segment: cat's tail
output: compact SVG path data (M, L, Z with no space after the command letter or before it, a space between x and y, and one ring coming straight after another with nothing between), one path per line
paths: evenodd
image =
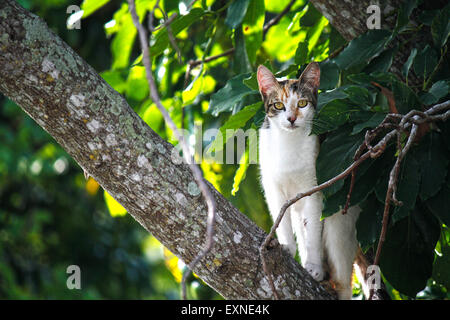
M362 251L360 247L358 247L354 264L354 270L359 281L362 287L363 292L366 299L377 300L391 300L391 299L382 280L380 272L378 266L374 266L371 262L374 260L370 251L365 254Z

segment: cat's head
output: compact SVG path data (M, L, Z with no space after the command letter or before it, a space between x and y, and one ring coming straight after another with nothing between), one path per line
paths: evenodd
M292 80L278 81L274 76L271 71L264 66L260 65L257 72L257 78L260 92L264 103L265 111L268 117L270 124L277 127L291 132L299 128L309 127L313 119L317 102L317 97L320 80L320 70L319 65L315 62L311 62L297 80Z

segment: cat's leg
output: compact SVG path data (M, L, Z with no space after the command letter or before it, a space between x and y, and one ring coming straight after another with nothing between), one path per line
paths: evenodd
M330 271L330 277L335 286L339 299L351 299L352 295L352 281L353 265L358 246L356 235L356 221L360 211L360 207L351 207L345 215L339 212L325 219L324 227L323 238L328 264Z
M301 200L292 206L291 213L292 224L293 224L295 233L299 242L299 249L302 266L310 273L312 277L318 281L324 280L325 272L323 262L323 257L322 234L323 224L321 220L320 221L322 210L322 200L321 195L316 193Z
M290 252L293 257L296 253L296 243L291 223L290 210L289 208L285 213L276 231L277 237L280 244L284 247ZM285 202L287 200L285 196L280 192L278 188L274 188L274 183L264 183L265 195L271 216L272 216L273 222L275 222L280 212L282 206Z

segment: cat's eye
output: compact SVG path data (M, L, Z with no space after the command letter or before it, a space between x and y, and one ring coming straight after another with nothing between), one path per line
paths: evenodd
M275 102L273 105L275 109L280 110L282 110L284 108L284 104L281 102Z
M303 99L301 100L299 100L298 103L298 107L302 108L306 106L308 103L308 101Z

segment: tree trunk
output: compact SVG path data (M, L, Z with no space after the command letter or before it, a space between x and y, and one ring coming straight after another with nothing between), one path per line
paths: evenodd
M115 91L61 39L51 32L40 18L30 13L11 0L1 0L0 5L0 91L14 101L57 141L81 167L118 201L124 206L133 217L165 246L188 264L204 246L207 209L199 190L187 165L183 163L177 164L171 158L173 147L158 136L129 106L123 97ZM267 234L230 204L220 193L210 186L217 204L217 220L215 228L215 247L193 270L196 274L224 297L230 299L271 299L273 295L261 265L258 249ZM268 251L267 257L278 293L282 299L333 299L331 295L322 287L287 253L278 246Z

